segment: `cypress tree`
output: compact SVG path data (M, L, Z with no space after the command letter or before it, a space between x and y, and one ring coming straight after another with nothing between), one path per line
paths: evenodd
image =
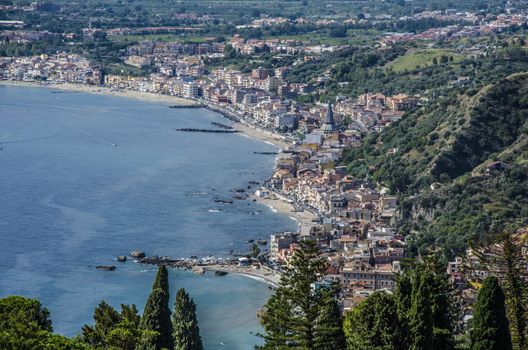
M415 283L417 284L412 293L412 303L409 315L410 337L410 350L433 350L433 318L431 304L431 291L432 279L430 274L422 272L417 275Z
M183 288L177 292L173 317L173 328L174 350L203 350L202 340L199 331L198 322L196 316L196 306L194 302L185 291Z
M528 288L525 282L528 278L528 273L526 269L527 259L523 251L525 244L525 240L521 234L518 234L514 231L508 230L495 237L495 236L488 241L482 242L474 251L482 264L489 272L497 277L500 281L500 285L504 286L503 292L505 293L508 317L510 324L512 343L516 349L527 349L528 319Z
M140 323L140 328L147 336L143 336L136 350L151 350L172 349L173 344L172 337L172 329L169 305L169 293L168 272L166 266L160 266L157 273L153 286L145 307Z
M512 350L512 342L505 307L505 295L496 277L490 276L485 280L483 285L479 292L475 306L473 322L473 328L471 332L471 350Z

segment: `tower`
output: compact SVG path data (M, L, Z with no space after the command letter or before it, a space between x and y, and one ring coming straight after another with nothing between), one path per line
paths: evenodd
M331 133L337 131L337 129L335 125L331 103L328 103L325 121L321 128L321 131L326 134Z

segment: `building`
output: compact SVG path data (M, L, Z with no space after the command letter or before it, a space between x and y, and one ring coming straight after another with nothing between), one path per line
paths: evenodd
M331 133L337 131L337 129L334 120L332 106L329 102L327 108L325 121L321 127L321 131L326 134Z
M261 67L252 70L251 77L256 79L263 80L268 78L268 70Z
M374 267L363 263L352 266L345 266L341 273L341 279L343 286L347 287L351 286L355 289L362 289L374 291L383 289L394 290L396 286L396 276L391 265L381 265Z
M279 257L279 253L283 250L289 249L292 244L296 242L297 234L289 232L282 233L276 234L271 235L270 244L270 260L277 260Z
M252 104L256 104L258 102L257 95L253 94L246 94L244 97L244 103L248 105Z
M199 88L197 84L193 82L187 82L183 84L182 89L182 95L187 98L193 98L199 96Z
M299 115L292 113L287 113L285 114L278 115L275 117L275 121L274 125L276 129L281 129L286 128L290 130L295 130L298 126Z
M278 77L274 76L272 77L268 77L266 83L266 87L269 92L277 92L279 87L281 84L281 79Z
M398 94L387 99L388 105L390 109L398 111L406 111L412 109L416 107L418 103L418 99L410 97L404 94Z

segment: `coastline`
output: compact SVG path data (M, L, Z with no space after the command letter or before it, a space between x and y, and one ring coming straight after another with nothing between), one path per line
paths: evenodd
M246 277L252 278L261 282L266 283L274 287L278 285L281 275L275 271L271 271L264 267L259 269L255 269L251 267L242 267L230 265L225 265L218 264L212 265L204 266L204 270L213 272L220 271L240 275Z
M147 101L169 103L190 106L198 104L196 101L179 97L152 93L121 89L119 90L108 88L109 87L69 83L53 84L41 84L37 82L29 82L6 80L1 80L0 85L9 86L32 87L41 87L66 91L78 92L112 96L132 98Z
M172 96L146 92L141 92L123 89L117 90L102 86L96 86L70 83L54 84L41 84L37 82L30 82L7 80L0 80L0 86L29 87L56 89L66 91L86 93L122 97L137 99L150 102L157 102L187 106L195 106L201 103L197 101L181 97ZM259 140L275 146L282 150L290 146L285 140L272 133L247 124L243 122L233 122L235 129L241 131L241 135ZM214 109L208 109L222 115L224 114Z
M157 102L187 106L197 105L199 102L189 99L178 97L145 92L140 92L129 90L115 90L108 87L66 83L62 84L40 84L36 82L8 81L0 81L0 85L20 87L41 87L66 91L112 96L132 98L152 102ZM313 226L312 220L317 216L307 211L294 211L294 206L281 196L276 196L275 199L267 198L261 198L253 195L249 197L279 213L287 215L292 219L296 221L298 225L298 231L303 235L308 235L311 227ZM264 130L243 121L234 121L228 117L228 119L233 121L233 125L235 129L240 131L239 135L255 139L273 145L281 150L289 148L290 144L284 139L270 131ZM262 281L273 285L277 284L280 278L280 274L271 272L266 273L261 270L256 269L221 265L214 265L205 269L212 271L223 271L242 275L262 280ZM211 110L227 118L224 114L212 108Z
M303 211L294 211L294 206L288 202L283 199L279 198L274 199L268 198L260 198L256 196L251 196L259 203L263 204L279 213L288 215L291 219L295 220L298 224L298 232L303 236L309 235L311 227L313 226L313 220L317 218L317 216L310 212L305 210Z
M241 122L234 122L234 129L241 131L240 135L243 136L259 140L266 143L271 144L277 147L281 150L288 148L290 145L286 141L271 133L261 129L254 127L248 125Z

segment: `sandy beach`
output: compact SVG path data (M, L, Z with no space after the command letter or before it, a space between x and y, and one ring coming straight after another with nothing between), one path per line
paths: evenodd
M260 280L270 284L273 286L277 286L280 280L281 275L277 272L264 267L258 269L251 267L242 267L231 265L223 265L219 264L217 265L213 265L205 266L204 269L208 271L222 271L224 272L242 275Z
M62 84L42 84L35 82L7 81L0 81L0 85L15 86L40 87L70 91L113 96L117 96L138 99L153 102L159 102L180 105L194 105L198 103L192 100L179 97L157 94L153 93L133 91L134 90L113 89L101 86L86 85L66 83Z
M298 222L298 231L303 235L308 235L312 226L314 225L313 220L316 219L316 215L312 214L311 212L305 211L294 211L294 206L283 199L278 198L274 199L268 198L260 198L256 196L251 196L259 202L279 212L287 215Z
M245 135L249 137L254 138L267 143L272 144L282 149L288 148L290 145L288 142L281 138L276 134L245 124L241 123L235 123L235 129L241 131L242 135Z

